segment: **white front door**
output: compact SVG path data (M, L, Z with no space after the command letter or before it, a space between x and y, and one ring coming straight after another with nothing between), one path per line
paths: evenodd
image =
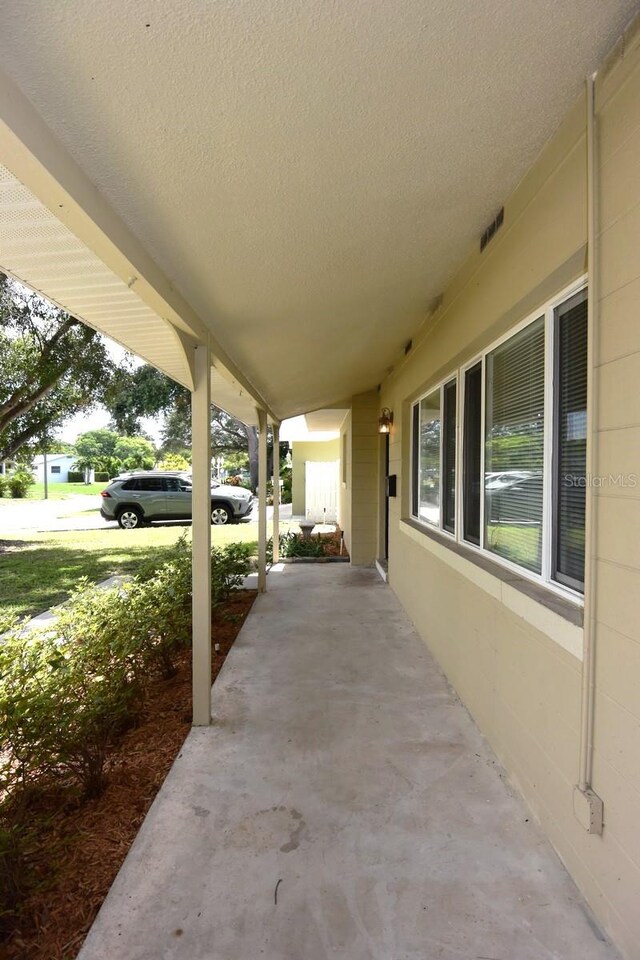
M339 460L327 462L305 461L305 515L307 519L312 520L318 523L324 522L333 523L337 522L338 498L338 470Z

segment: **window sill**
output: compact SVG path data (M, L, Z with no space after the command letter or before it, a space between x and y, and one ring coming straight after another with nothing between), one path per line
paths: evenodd
M404 534L501 602L504 606L529 623L578 659L582 661L583 617L582 606L506 568L487 557L434 530L430 530L412 519L401 519L399 526L400 532Z

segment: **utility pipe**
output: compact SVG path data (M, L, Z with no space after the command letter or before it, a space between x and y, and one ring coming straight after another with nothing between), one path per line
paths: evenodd
M596 567L597 499L593 482L597 466L597 425L598 395L597 387L599 294L597 254L597 155L595 95L596 72L586 79L587 109L587 221L588 255L588 299L586 457L584 610L579 770L578 789L584 794L590 790L592 776L593 756L595 682L596 601Z

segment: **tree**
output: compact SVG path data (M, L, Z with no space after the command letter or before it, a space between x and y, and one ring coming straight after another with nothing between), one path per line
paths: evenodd
M127 470L146 469L152 469L155 463L156 456L152 443L142 436L120 437L115 445L114 454L115 459L120 461L121 467Z
M191 463L187 457L177 453L169 453L162 459L158 465L160 470L173 471L188 471Z
M72 415L91 408L104 400L118 367L107 350L105 340L96 332L17 283L0 274L0 461L13 459L19 451L32 454L39 441ZM122 376L126 378L131 364L125 361L120 366Z
M86 472L92 469L106 472L113 476L121 470L152 469L155 462L155 451L151 442L142 436L130 437L123 437L108 429L103 428L87 432L79 436L75 444L76 466Z
M121 373L114 378L113 389L108 398L107 405L112 417L113 426L122 432L138 430L141 417L165 414L161 449L162 453L181 453L191 446L191 397L190 392L150 366L141 366L131 374ZM252 489L256 490L258 482L258 438L257 429L230 416L219 408L212 406L211 446L213 456L243 451L248 455Z
M105 404L112 417L111 427L121 435L134 435L139 433L141 418L166 414L168 419L175 417L176 426L186 424L187 430L186 438L183 431L177 442L178 449L167 452L176 452L191 445L190 434L190 393L187 389L148 364L143 364L135 369L123 368L116 370L105 393Z
M120 469L120 461L116 459L115 453L116 445L121 438L115 433L105 428L85 432L77 438L75 446L75 464L77 468L84 471L86 477L91 469L103 471L112 475L117 473Z

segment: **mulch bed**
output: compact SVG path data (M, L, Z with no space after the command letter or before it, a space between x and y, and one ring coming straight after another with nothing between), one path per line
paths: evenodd
M98 799L81 803L70 791L55 787L39 795L32 811L35 832L30 865L37 881L22 907L19 929L0 947L0 960L74 960L157 792L162 784L190 728L191 718L191 651L187 650L180 655L178 673L169 680L157 680L150 687L140 724L123 736L115 748L109 762L107 789ZM213 678L217 675L255 599L255 591L236 591L227 603L215 610L212 622L212 642L220 645L220 651L212 653Z
M338 528L332 533L321 533L316 536L322 541L324 548L325 556L329 556L336 557L341 555L346 558L348 558L346 547L342 542L342 554L340 553L342 538L341 530Z
M321 542L323 546L323 555L310 557L300 556L295 556L290 559L296 560L300 559L320 561L327 558L342 558L348 561L349 555L342 538L342 533L339 527L336 527L335 531L323 533L315 533L311 532L309 539L314 542ZM297 537L303 536L297 531L293 531Z

